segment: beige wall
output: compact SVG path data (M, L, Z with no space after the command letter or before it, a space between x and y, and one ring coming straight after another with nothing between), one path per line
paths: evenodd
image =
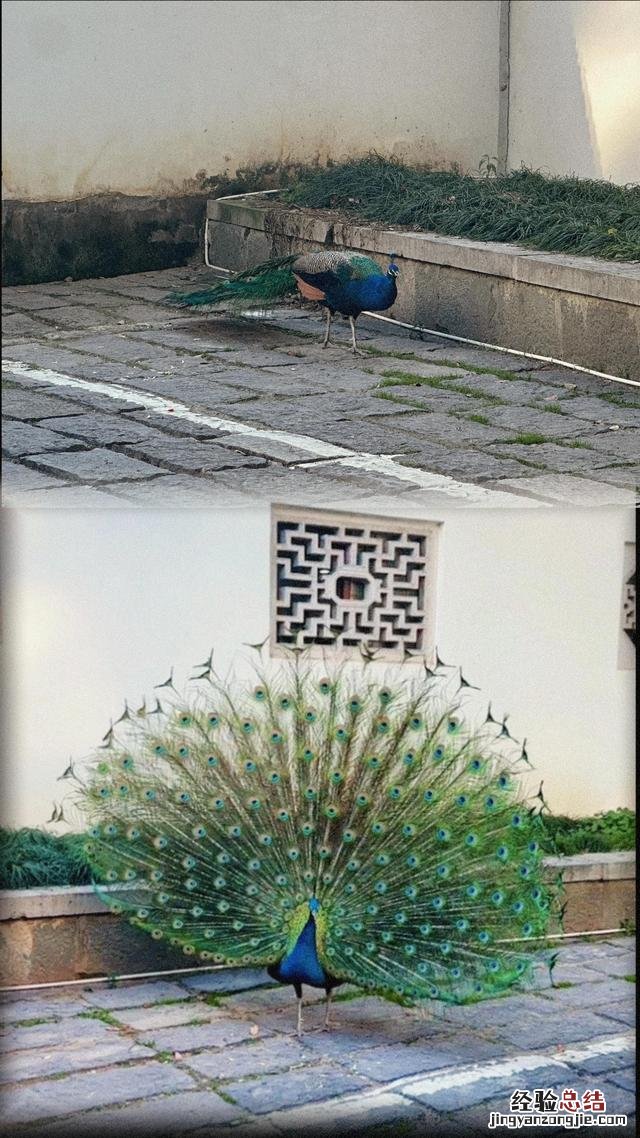
M415 160L477 168L483 153L495 153L498 0L330 0L326 2L174 0L5 0L4 15L5 195L44 200L73 197L104 189L140 193L178 189L200 169L214 175L240 165L283 159L311 160L377 150Z
M576 173L582 177L605 178L621 184L640 180L640 3L636 0L511 0L511 89L509 127L509 165L516 170L522 163L556 173Z
M99 743L111 717L118 718L126 695L135 707L174 666L179 684L215 645L218 669L224 674L233 660L242 672L243 643L263 640L269 621L269 512L264 506L238 511L67 511L62 525L57 511L7 511L5 587L5 687L9 728L5 742L3 816L11 825L40 825L50 816L52 799L60 800L65 784L55 781L71 757L79 761ZM444 661L463 663L468 680L481 686L477 707L483 718L489 697L497 714L510 713L509 725L517 739L525 736L534 767L528 786L535 793L542 777L552 809L578 815L633 804L633 672L617 668L625 540L633 540L633 511L498 510L457 508L430 517L442 521L436 618L438 646Z

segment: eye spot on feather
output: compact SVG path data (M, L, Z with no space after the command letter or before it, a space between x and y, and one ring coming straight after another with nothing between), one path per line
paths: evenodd
M263 702L266 700L267 696L266 690L262 686L257 686L254 690L254 698L259 702Z
M315 756L313 751L309 749L305 749L303 753L303 758L307 763L313 760Z

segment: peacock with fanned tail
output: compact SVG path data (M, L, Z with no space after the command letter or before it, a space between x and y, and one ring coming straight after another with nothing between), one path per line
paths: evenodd
M263 965L276 980L294 985L300 1032L302 984L324 989L327 995L327 1022L332 989L347 980L371 992L414 1000L428 998L459 1003L494 996L531 977L532 959L526 941L544 936L559 895L541 871L543 827L540 801L524 802L518 783L529 756L490 711L478 726L465 714L470 686L459 672L406 664L376 680L371 665L342 664L325 676L296 649L289 662L276 670L256 668L256 685L227 682L216 675L210 657L193 680L194 693L184 698L169 677L153 707L126 708L79 780L78 802L88 820L87 853L98 882L115 887L101 892L111 909L196 961L216 965Z
M299 293L304 299L320 303L327 310L327 321L322 347L329 346L332 319L336 312L348 317L351 329L353 354L361 354L357 346L355 320L364 311L383 311L391 307L397 296L396 280L399 271L392 253L385 273L373 259L358 253L334 251L320 251L302 255L291 255L266 262L220 283L198 291L171 294L168 301L180 307L210 307L226 303L244 308L263 307L267 303Z

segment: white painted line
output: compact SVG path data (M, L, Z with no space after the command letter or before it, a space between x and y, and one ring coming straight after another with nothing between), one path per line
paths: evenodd
M28 378L52 386L63 387L100 394L112 399L141 405L150 411L247 437L273 440L304 450L318 458L335 460L341 466L379 474L416 485L425 490L436 490L454 499L461 499L470 504L490 506L510 506L521 510L523 506L549 508L547 503L458 481L450 477L411 467L404 466L391 457L353 451L311 437L268 428L256 428L238 421L194 411L181 402L124 385L76 378L50 369L32 367L19 361L3 360L2 367L7 373ZM304 417L303 403L300 418Z
M346 1120L351 1117L364 1120L368 1113L384 1107L396 1109L399 1115L410 1106L408 1101L416 1097L459 1088L486 1079L513 1080L513 1090L517 1085L517 1076L557 1066L559 1082L564 1072L569 1073L569 1064L583 1061L602 1055L634 1051L635 1036L630 1032L575 1045L561 1052L549 1053L528 1053L481 1063L449 1067L420 1075L401 1078L366 1091L349 1094L327 1101L275 1112L265 1117L278 1128L298 1133L318 1116L329 1124L332 1120Z

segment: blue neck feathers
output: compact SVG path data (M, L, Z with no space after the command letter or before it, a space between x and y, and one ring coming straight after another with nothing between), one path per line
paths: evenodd
M326 987L328 978L319 960L316 945L316 939L315 920L310 916L293 949L277 966L277 974L275 978L282 982L305 984L317 987Z

